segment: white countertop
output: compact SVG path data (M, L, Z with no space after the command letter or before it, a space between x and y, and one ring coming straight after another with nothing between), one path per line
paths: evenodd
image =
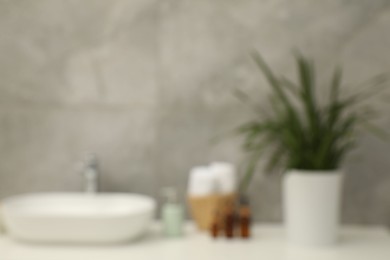
M268 260L376 260L390 260L390 235L385 228L377 227L342 227L341 240L336 247L321 249L297 247L287 244L284 238L282 226L272 225L255 225L253 238L247 241L239 239L229 240L222 238L214 240L207 234L197 233L191 225L188 225L185 237L176 239L167 239L159 235L158 227L154 227L150 233L142 239L131 244L104 246L82 246L25 244L14 241L4 235L0 235L0 260L130 260L147 260L151 259L168 260L243 260L257 260L261 259Z

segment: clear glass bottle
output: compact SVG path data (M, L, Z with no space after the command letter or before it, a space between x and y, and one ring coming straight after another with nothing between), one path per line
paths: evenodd
M177 237L183 235L183 231L184 213L183 208L178 202L176 189L172 188L164 188L163 191L163 195L165 199L165 202L162 207L161 217L162 223L163 232L166 236L171 237Z

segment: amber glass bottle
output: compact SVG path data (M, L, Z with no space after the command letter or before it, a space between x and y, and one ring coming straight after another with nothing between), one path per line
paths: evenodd
M249 205L249 201L247 197L243 195L240 199L239 214L239 227L240 235L241 237L246 239L251 237L251 211Z
M217 210L214 217L213 221L210 228L210 233L213 238L217 238L219 236L220 226L220 215L218 210Z
M233 203L230 203L226 205L224 217L224 226L225 236L230 239L234 237L234 234L236 222L236 218L235 211Z

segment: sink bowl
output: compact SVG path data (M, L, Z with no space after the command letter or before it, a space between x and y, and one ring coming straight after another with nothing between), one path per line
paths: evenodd
M35 242L68 243L119 243L129 241L143 234L148 228L153 218L156 205L154 200L146 196L132 194L110 193L87 194L83 193L43 193L37 194L23 195L9 198L4 200L2 204L3 218L6 230L12 238L20 240Z

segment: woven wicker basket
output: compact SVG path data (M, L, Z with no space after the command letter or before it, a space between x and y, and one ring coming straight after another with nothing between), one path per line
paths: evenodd
M197 225L200 230L209 230L214 221L217 212L223 210L225 206L230 203L234 203L236 198L236 194L227 194L225 195L213 195L201 197L189 197L188 200L190 206L191 212L193 219Z

